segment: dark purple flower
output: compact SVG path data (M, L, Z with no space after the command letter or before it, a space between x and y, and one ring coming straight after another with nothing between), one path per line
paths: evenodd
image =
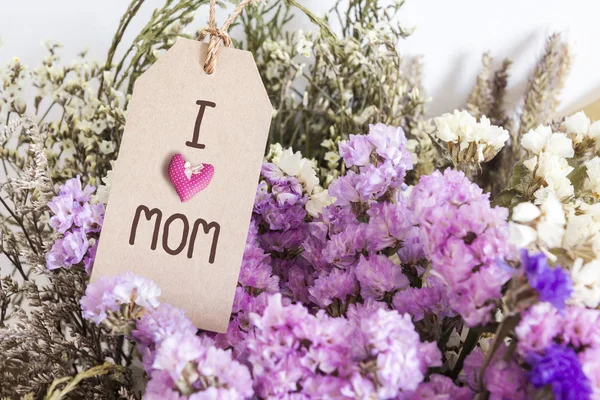
M561 310L565 308L565 302L570 298L573 288L573 284L569 274L558 265L552 268L548 265L546 256L542 253L531 255L524 248L521 252L521 259L523 268L527 276L530 285L537 291L540 301L548 302L555 306L557 309Z
M582 400L589 399L591 395L591 391L590 382L582 370L582 366L574 350L568 347L558 344L554 344L546 349L546 351L541 355L534 353L531 354L528 361L531 364L532 368L528 376L530 383L538 389L550 384L556 400Z

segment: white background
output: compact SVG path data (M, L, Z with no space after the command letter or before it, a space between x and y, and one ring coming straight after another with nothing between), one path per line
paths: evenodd
M479 70L481 54L489 49L499 62L507 56L514 61L509 82L508 105L518 105L527 77L543 48L545 37L555 31L562 31L572 45L573 55L572 69L563 97L562 110L572 111L600 96L600 54L599 50L600 26L598 19L600 3L596 0L408 0L400 16L402 24L416 27L415 34L399 45L405 55L422 55L425 64L424 85L428 95L433 98L427 113L432 115L462 107ZM119 19L128 5L129 0L0 0L0 36L5 44L0 50L0 64L15 56L31 66L37 65L44 54L41 45L42 40L52 39L64 44L63 57L68 62L79 51L87 48L92 57L103 61ZM162 4L165 0L147 0L138 17L132 22L125 39L127 43L147 20L153 8ZM319 12L327 10L335 0L302 0L302 3ZM206 23L208 8L202 7L198 17L198 27ZM310 30L310 25L305 18L298 18L294 26ZM224 12L220 10L219 21L225 20Z

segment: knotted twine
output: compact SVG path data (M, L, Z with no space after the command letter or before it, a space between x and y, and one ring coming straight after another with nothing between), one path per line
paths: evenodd
M203 41L208 35L210 37L207 57L204 64L204 70L208 75L212 74L215 70L217 58L217 54L220 47L221 41L227 47L231 47L232 43L231 38L227 32L230 26L241 13L246 6L257 0L245 0L241 1L219 30L216 26L216 0L210 0L210 5L209 26L201 31L198 38L199 41Z

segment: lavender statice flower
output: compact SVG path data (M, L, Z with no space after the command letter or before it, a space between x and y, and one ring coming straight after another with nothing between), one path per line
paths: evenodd
M532 353L528 359L528 361L532 368L528 375L528 379L533 386L538 389L548 385L551 387L555 399L576 399L580 400L590 399L592 394L590 383L583 371L582 366L573 349L559 344L553 344L545 350L543 354Z
M502 342L491 359L485 371L483 378L483 386L480 381L481 370L485 361L486 357L481 347L478 347L470 353L465 360L463 378L469 387L475 391L479 391L484 386L490 393L490 399L499 400L509 399L520 400L524 400L528 398L527 393L527 381L525 372L518 363L516 359L513 355L508 356L506 343Z
M340 153L347 167L354 167L358 172L351 170L345 175L332 182L329 189L330 195L336 198L336 205L348 205L354 203L364 203L380 198L391 189L398 189L403 185L406 172L413 168L411 155L406 146L407 140L401 128L390 127L383 124L370 125L369 134L365 136L357 135L350 135L350 140L340 143Z
M400 391L407 392L414 391L423 380L428 367L441 366L441 353L434 342L428 342L422 343L408 314L401 315L395 310L390 311L380 308L370 314L352 322L356 327L354 351L354 358L360 360L365 369L366 377L374 383L377 397L383 399L395 398Z
M521 256L522 266L528 279L529 283L537 292L539 300L543 302L549 302L555 307L560 310L564 309L565 303L571 296L573 289L573 283L569 274L558 265L552 268L548 265L547 258L543 253L538 253L531 256L526 249L522 249Z
M411 214L404 201L394 203L390 203L386 202L373 204L367 213L370 216L366 233L370 249L377 251L390 247L395 247L398 243L407 239L410 235L413 227Z
M355 263L358 253L362 252L367 247L367 239L366 230L367 224L360 224L358 225L349 225L347 229L337 234L331 235L330 238L322 252L324 260L341 268L345 268Z
M437 374L430 375L429 382L424 382L420 384L416 391L407 396L406 400L429 400L434 399L445 400L472 400L475 394L467 387L459 387L449 378L445 376Z
M142 277L127 272L116 277L101 277L96 281L89 284L84 295L80 301L84 317L91 320L97 324L99 324L114 316L119 312L121 307L125 306L123 312L128 315L121 315L121 317L127 320L138 317L146 310L152 310L159 306L158 298L161 293L160 288L152 281ZM132 313L129 308L135 308Z
M69 180L60 187L59 195L53 198L48 204L53 215L50 219L50 225L64 236L56 240L51 249L46 254L46 264L48 269L69 268L76 266L83 266L86 272L91 273L97 247L97 241L102 224L105 210L103 204L94 204L88 203L95 188L88 185L83 191L78 177Z
M312 286L308 290L310 300L322 308L327 308L333 303L335 299L339 300L342 304L346 303L348 296L354 296L358 295L360 288L354 270L351 268L346 271L334 268L331 272L322 276L317 278Z
M178 334L169 337L162 341L158 347L144 398L153 400L164 399L247 399L253 395L251 376L247 368L233 359L230 351L223 350L215 347L213 341L206 338L202 339L193 335Z
M452 317L457 314L450 308L446 289L440 282L435 279L430 278L428 281L429 286L425 286L421 288L409 288L402 290L395 294L392 302L393 306L398 312L410 314L415 322L422 320L427 314L434 315L440 319L447 317Z
M447 169L443 174L437 171L429 176L423 176L410 194L409 205L421 230L421 239L427 256L432 262L433 272L448 286L449 300L452 307L459 312L467 324L471 326L489 321L496 301L502 296L502 286L511 278L511 272L501 260L511 256L511 249L508 239L507 210L499 207L494 208L490 206L488 195L483 193L479 187L468 180L463 173Z
M523 356L534 352L541 353L554 342L554 339L561 334L564 319L552 304L545 302L535 304L521 315L521 320L515 330L518 341L518 351Z
M270 262L270 258L257 243L257 234L252 232L256 227L254 223L251 224L251 234L249 234L245 248L239 278L239 283L245 287L249 288L253 288L269 292L275 292L279 290L279 277L273 274Z
M382 300L386 293L394 293L398 290L409 286L409 280L402 272L402 267L395 265L386 255L377 254L366 257L361 255L356 267L356 277L360 284L362 298L372 298L376 300Z
M131 335L138 344L138 348L143 356L143 364L148 373L154 360L154 351L159 344L164 340L175 335L183 335L192 336L196 334L197 329L191 321L182 310L171 306L167 304L160 304L156 309L143 313L142 317L136 322L136 326Z
M589 309L575 306L571 306L566 309L566 314L563 319L562 328L562 338L564 343L568 343L577 349L585 346L594 347L600 347L600 310L594 309Z

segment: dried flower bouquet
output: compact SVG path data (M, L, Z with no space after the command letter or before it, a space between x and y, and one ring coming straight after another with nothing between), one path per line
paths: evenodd
M0 396L8 398L197 399L436 399L585 399L600 398L600 122L592 122L581 112L563 119L555 111L570 63L569 49L558 34L550 36L518 109L505 110L504 95L510 69L509 59L497 66L488 53L465 108L430 119L424 116L426 100L420 86L420 62L404 60L397 50L410 31L394 23L403 1L385 7L375 0L334 1L332 10L321 18L295 0L273 0L248 9L239 22L244 38L235 45L253 51L275 110L229 328L225 335L197 330L184 312L160 301L160 287L143 277L127 274L88 284L110 189L112 163L117 157L133 83L158 57L185 33L204 0L166 1L128 47L122 42L124 31L145 1L133 0L122 18L105 62L90 62L84 54L68 66L60 63L58 44L48 44L48 57L32 71L15 59L0 71L0 157L6 178L0 191L0 250L8 262L0 277ZM306 14L315 26L315 33L286 31L294 8ZM24 100L24 90L38 91L31 105ZM340 23L339 32L329 28L334 18Z

